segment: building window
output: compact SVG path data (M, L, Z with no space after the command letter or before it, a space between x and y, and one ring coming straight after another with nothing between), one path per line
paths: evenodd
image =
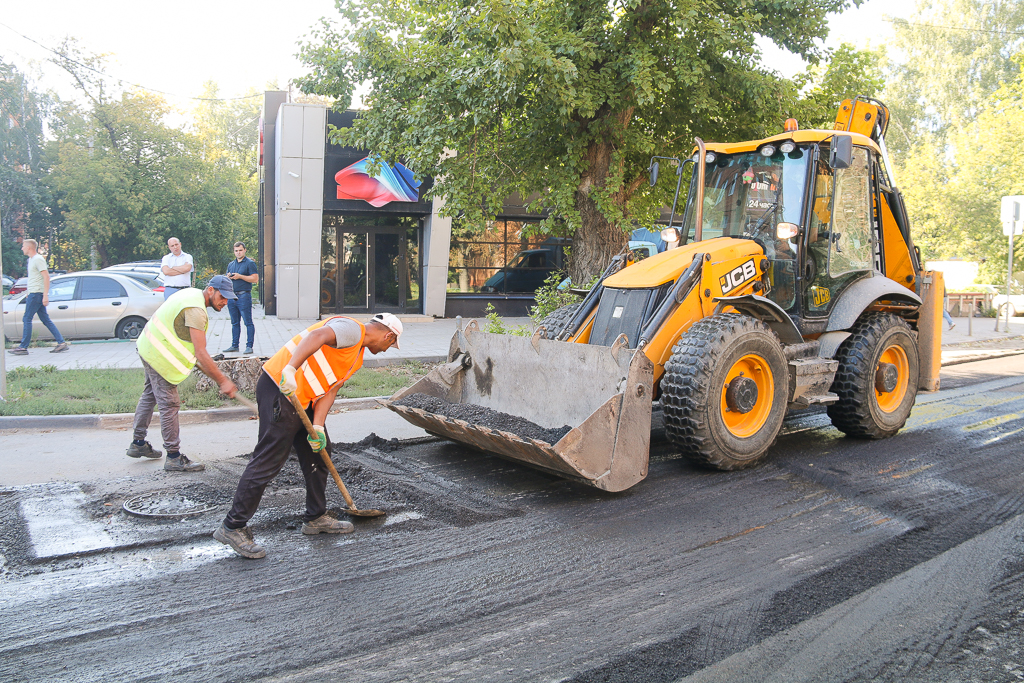
M553 271L565 269L565 249L571 245L571 239L549 235L529 235L532 223L512 220L495 220L487 222L483 231L453 221L447 289L448 293L481 293L486 294L533 293Z

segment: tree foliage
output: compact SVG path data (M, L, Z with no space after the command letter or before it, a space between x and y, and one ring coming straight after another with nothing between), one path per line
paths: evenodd
M1020 64L1014 57L1024 46L1024 4L1017 2L989 2L985 0L920 0L913 18L895 20L894 56L896 60L887 87L887 99L894 112L896 123L906 131L906 137L916 142L934 135L942 143L948 131L970 125L977 117L989 97L1004 83L1011 82L1020 72ZM894 149L904 149L907 138L894 139Z
M896 23L895 55L902 62L893 65L884 98L891 107L894 120L889 139L896 170L896 180L905 195L914 238L926 259L960 258L981 263L980 282L1001 282L1006 278L1007 241L1001 230L999 207L1001 196L1024 194L1024 162L1016 147L1024 132L1024 7L1019 3L985 3L975 0L937 0L919 4L916 16Z
M939 153L934 144L923 144L914 148L899 167L898 172L913 222L916 238L924 249L926 258L937 259L959 258L982 262L979 277L982 282L999 283L1005 281L1007 261L1007 238L1003 235L1000 219L1000 200L1004 195L1024 195L1024 164L1017 145L1009 142L1024 139L1024 76L1019 76L1015 81L1000 88L985 104L972 122L948 134L945 153ZM1022 240L1015 240L1015 272L1021 273Z
M298 82L305 92L337 98L338 106L347 107L357 86L369 81L368 108L350 130L338 131L333 140L372 149L388 162L403 158L420 174L435 177L434 193L448 198L447 209L478 225L496 213L507 196L517 193L570 227L575 237L571 273L574 280L587 281L625 244L625 233L634 221L650 222L670 191L666 183L651 191L645 180L650 155L689 155L694 135L717 139L750 138L775 129L795 94L793 85L761 66L755 42L760 35L808 58L820 56L814 40L826 35L826 14L844 9L849 0L820 0L811 4L794 0L586 0L568 3L548 0L357 0L339 5L341 26L326 23L300 51L312 74Z
M71 75L86 105L64 102L58 109L55 122L55 162L48 180L60 194L71 236L78 244L95 246L101 267L127 261L159 257L166 252L166 239L175 235L194 258L198 269L206 265L220 271L230 257L233 228L243 222L242 212L249 210L248 222L252 224L251 202L240 201L247 170L236 160L216 149L213 133L205 137L165 125L170 109L160 96L138 91L111 92L102 73L102 59L80 54L68 43L55 61Z
M54 199L43 180L46 170L43 125L51 100L33 89L25 76L14 67L0 60L0 225L2 229L3 273L19 277L24 275L25 261L15 236L43 239L59 221L59 215L55 216Z

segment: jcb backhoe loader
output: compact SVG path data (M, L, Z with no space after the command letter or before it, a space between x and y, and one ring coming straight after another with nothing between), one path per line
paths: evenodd
M652 401L661 401L667 435L684 456L726 471L751 466L762 458L778 437L786 412L824 403L833 424L848 436L880 440L898 433L911 412L918 390L938 389L941 273L923 272L899 190L895 186L883 138L890 118L884 103L859 96L842 104L833 130L801 130L789 119L782 134L758 141L706 145L697 138L694 157L676 165L681 182L683 165L695 165L680 228L671 224L663 233L676 247L632 264L621 255L581 303L553 312L531 339L484 333L473 321L453 337L448 362L384 404L432 434L465 443L609 491L625 490L647 475ZM416 393L490 409L532 421L543 428L572 427L557 443L547 443L395 402ZM651 165L652 184L657 180L657 157Z

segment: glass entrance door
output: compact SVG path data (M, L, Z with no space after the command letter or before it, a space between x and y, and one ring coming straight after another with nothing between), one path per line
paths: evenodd
M350 233L342 232L339 241L342 245L342 276L339 283L342 288L340 295L343 311L358 312L367 312L371 309L370 290L369 284L372 280L369 256L372 236L367 233Z
M420 312L419 233L419 220L404 217L385 220L375 217L325 215L322 242L321 287L321 314L393 312L398 313Z

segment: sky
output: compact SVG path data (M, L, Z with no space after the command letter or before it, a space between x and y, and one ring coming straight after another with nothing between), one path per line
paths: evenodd
M323 17L335 17L334 0L293 0L287 2L260 0L178 0L172 3L141 2L137 0L34 0L0 0L0 57L26 71L38 89L52 89L65 98L74 96L70 80L60 69L45 62L50 53L39 45L54 48L67 36L75 37L86 52L109 55L107 73L125 82L164 93L171 105L187 112L208 79L218 83L222 98L244 95L250 87L263 91L270 82L286 90L288 81L304 72L296 56L297 45ZM891 24L883 17L910 17L916 0L868 0L860 6L830 20L831 33L825 45L834 47L844 40L859 47L883 45L892 34ZM767 64L787 77L803 70L802 61L764 41L761 45Z

